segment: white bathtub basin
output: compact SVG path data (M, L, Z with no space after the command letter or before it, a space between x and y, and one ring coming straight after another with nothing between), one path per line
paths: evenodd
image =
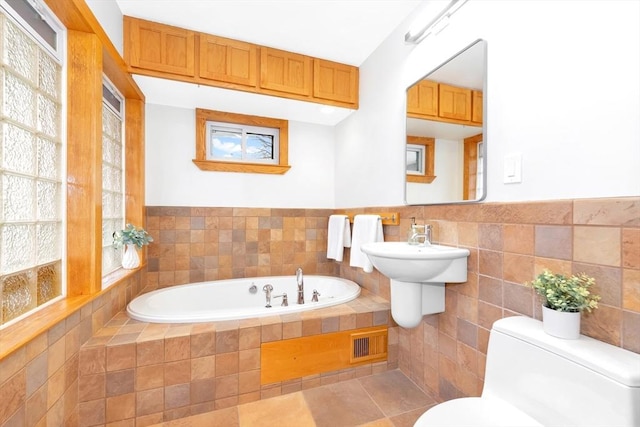
M360 293L360 287L355 282L335 277L304 275L305 304L297 304L297 286L295 276L282 276L235 279L195 283L164 288L140 295L130 302L127 308L128 315L135 320L156 323L186 323L230 320L278 315L316 309L341 304L357 298ZM271 308L266 308L266 297L262 287L267 284L273 285ZM287 292L289 307L280 306L282 299L272 297ZM318 302L311 302L314 288L319 292ZM254 284L257 288L257 292L253 294L249 290Z

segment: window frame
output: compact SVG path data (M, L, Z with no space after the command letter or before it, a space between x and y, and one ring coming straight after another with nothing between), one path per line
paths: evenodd
M409 148L412 146L419 146L424 156L423 158L424 162L422 170L417 172L406 170L406 178L407 182L422 183L430 183L434 181L436 177L434 174L435 160L435 138L427 137L407 136L407 151L417 151L419 150Z
M205 171L275 174L285 174L291 167L288 163L288 121L280 119L224 112L196 108L196 140L195 144L196 158L192 161L198 168ZM274 128L279 130L278 152L279 152L278 164L267 164L262 162L240 161L212 160L207 158L207 122L225 123L237 127L249 126L256 127Z

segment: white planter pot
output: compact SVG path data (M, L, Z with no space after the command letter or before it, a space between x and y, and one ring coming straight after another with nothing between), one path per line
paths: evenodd
M137 250L136 245L132 244L127 244L123 255L122 262L122 267L125 269L137 269L140 265L140 259Z
M547 334L560 338L567 339L578 339L580 335L580 328L581 312L563 312L551 309L543 305L542 307L543 329Z

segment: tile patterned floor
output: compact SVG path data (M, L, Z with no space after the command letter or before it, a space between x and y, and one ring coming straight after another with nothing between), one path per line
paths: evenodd
M410 427L423 412L437 402L432 397L426 394L398 370L392 370L370 376L310 389L177 420L166 422L157 426L168 427L338 427Z

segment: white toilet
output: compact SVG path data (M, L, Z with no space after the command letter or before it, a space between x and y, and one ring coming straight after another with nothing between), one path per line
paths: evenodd
M627 426L640 426L640 355L585 336L575 340L565 340L553 337L544 332L540 321L525 317L509 317L495 322L490 335L484 386L482 396L456 399L435 406L424 413L416 422L414 427L438 426L596 426L600 427Z

